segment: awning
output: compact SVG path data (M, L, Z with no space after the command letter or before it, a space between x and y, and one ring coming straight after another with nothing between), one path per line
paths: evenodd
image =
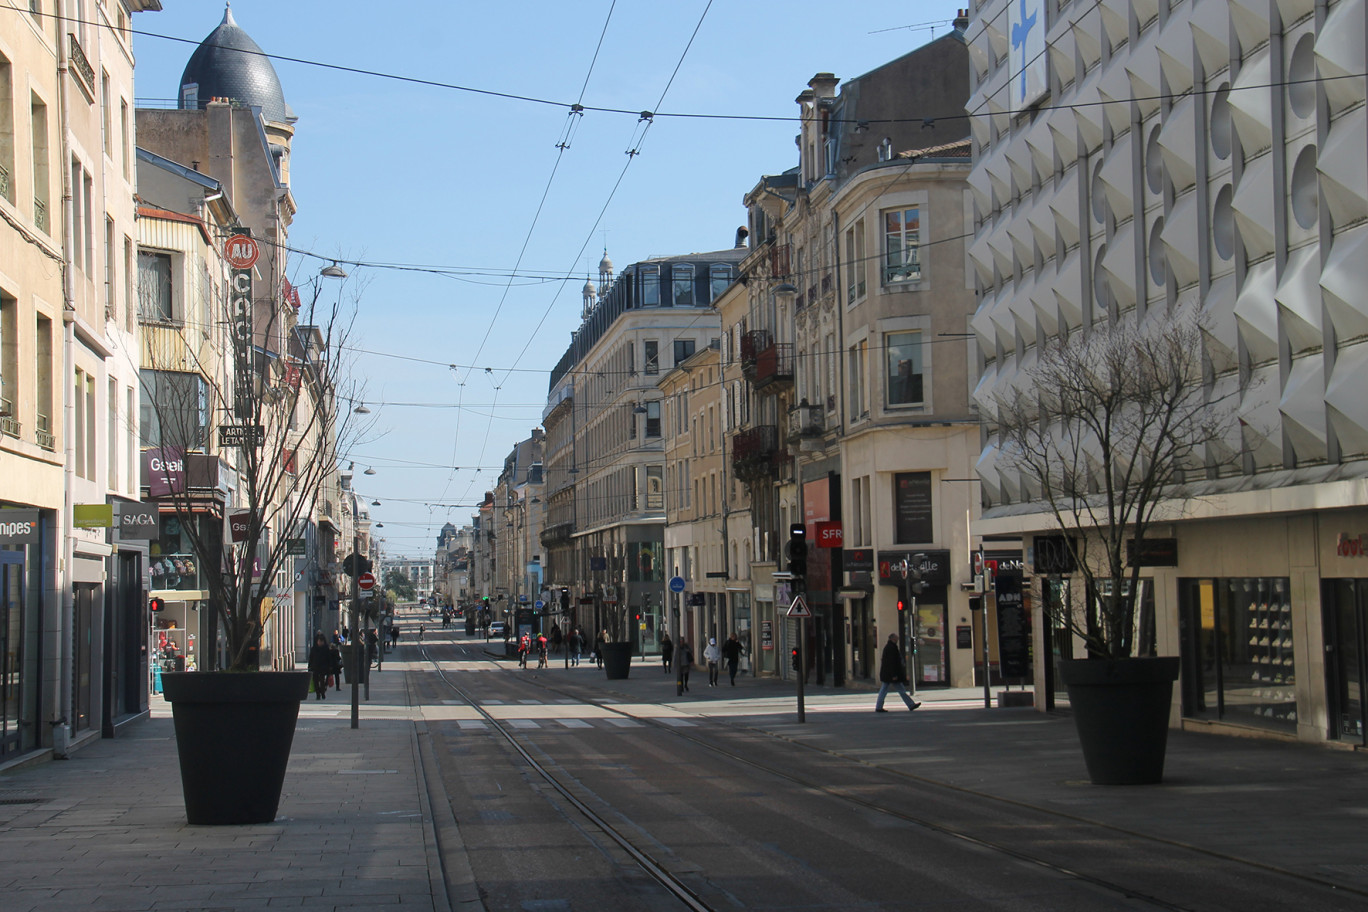
M870 597L872 593L867 590L863 589L843 588L838 591L837 597L842 600L856 600Z

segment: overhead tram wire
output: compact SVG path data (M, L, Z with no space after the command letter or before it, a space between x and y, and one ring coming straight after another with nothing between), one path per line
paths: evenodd
M577 269L578 265L632 164L638 155L654 121L650 111L642 111L633 132L632 146L626 151L627 159L604 203L598 213L574 259L574 264L567 274L567 279ZM708 0L689 39L659 97L656 108L664 101L685 60L712 5L713 0ZM528 335L527 340L515 359L512 367L504 373L504 383L524 356L552 311L563 289L563 284L553 295L541 317L534 328ZM492 426L492 418L487 427L480 453L480 461L482 461ZM466 491L467 496L470 489L469 485Z
M578 111L638 117L643 112L629 108L598 106L456 84L306 58L226 47L234 52L259 56L271 60L436 88ZM1194 87L1183 92L1120 98L1104 101L1032 106L1032 111L1071 110L1097 106L1135 102L1174 101L1185 97L1215 94L1217 89L1201 89ZM767 115L653 110L652 118L704 119L746 122L799 123L802 117L793 115ZM831 123L893 124L967 120L979 117L1001 116L992 112L965 112L959 114L930 117L923 115L868 120L832 118ZM1266 89L1368 77L1368 72L1325 76L1319 75L1304 79L1274 80L1262 83L1225 87L1228 92ZM208 47L219 47L198 39L185 38L129 27L123 33L172 42ZM77 20L67 16L67 21L113 30L115 25L92 20ZM56 18L54 13L31 13L18 7L0 5L0 10ZM1071 17L1071 22L1076 22L1100 6L1101 0L1096 1L1085 10ZM1028 66L1042 55L1043 51L1022 66ZM1046 52L1055 45L1046 42Z
M557 153L555 161L514 266L514 274L521 264L547 199L560 164L571 143L584 113L583 101L616 6L616 0L611 0L597 44L586 72L577 101L567 110L565 123L560 140L556 145ZM512 280L511 277L472 360L477 362L505 304ZM494 419L494 407L492 405L477 463L483 461ZM462 412L458 412L452 450L453 464L459 443ZM458 402L463 402L465 387L473 368L466 370L465 379L459 382ZM450 486L454 476L449 476L443 491L443 497ZM495 404L503 383L495 384ZM558 297L565 284L560 284L552 300ZM472 481L464 493L468 496ZM505 383L510 373L504 374Z

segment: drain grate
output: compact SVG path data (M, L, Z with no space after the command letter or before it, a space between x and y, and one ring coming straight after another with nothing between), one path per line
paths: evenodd
M0 797L0 805L14 805L35 804L42 803L45 799L33 797Z

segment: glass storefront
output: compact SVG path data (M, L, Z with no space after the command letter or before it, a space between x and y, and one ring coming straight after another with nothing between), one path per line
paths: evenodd
M1183 714L1188 717L1217 719L1295 731L1298 716L1295 694L1296 671L1293 659L1293 629L1289 579L1281 578L1184 579L1180 581L1180 616L1183 670Z
M1368 642L1368 580L1360 579L1322 580L1322 596L1328 700L1329 738L1368 744Z

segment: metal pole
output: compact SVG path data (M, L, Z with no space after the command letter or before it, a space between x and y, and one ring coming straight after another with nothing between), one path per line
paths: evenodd
M357 648L357 633L359 626L359 589L360 559L359 514L356 501L356 494L353 489L352 494L353 520L353 553L354 557L352 582L351 623L351 632L353 663L353 673L351 677L351 705L350 728L359 729L359 658L360 652Z
M797 719L799 723L805 723L805 703L804 692L806 667L805 619L799 618L797 622L798 629L797 684Z
M983 675L984 709L992 709L991 699L989 655L988 624L988 596L987 585L981 598L981 612ZM985 581L987 576L985 572Z

